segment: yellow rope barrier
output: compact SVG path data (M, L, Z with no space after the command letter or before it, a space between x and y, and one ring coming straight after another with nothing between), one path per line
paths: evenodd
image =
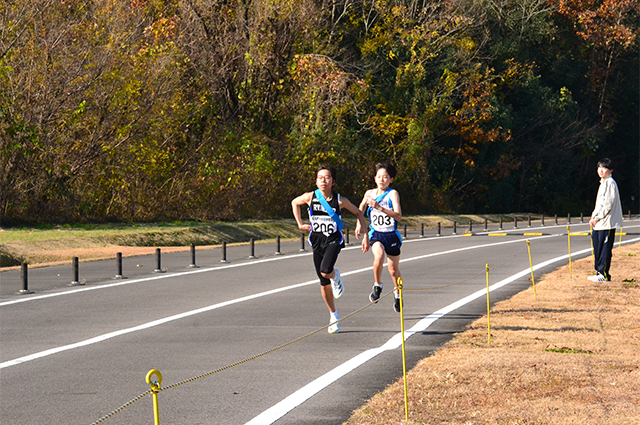
M403 307L403 282L402 278L398 278L397 282L400 300L400 309L401 327L402 349L403 374L404 384L404 393L405 415L407 421L409 420L408 413L408 394L407 387L406 366L405 343Z

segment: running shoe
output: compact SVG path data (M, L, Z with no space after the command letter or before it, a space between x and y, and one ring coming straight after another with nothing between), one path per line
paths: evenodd
M330 279L333 293L335 299L339 299L342 295L344 290L343 284L341 278L340 272L336 268L335 271L335 275L333 279Z
M594 282L603 282L607 281L606 277L600 273L595 274L597 275L589 276L587 279Z
M335 334L333 333L338 333L340 332L339 323L340 317L338 316L335 320L332 316L330 319L330 325L328 328L328 333Z
M374 284L370 295L369 298L372 303L377 303L380 298L382 290L382 287Z
M394 308L395 312L399 313L401 312L400 299L398 298L394 298Z

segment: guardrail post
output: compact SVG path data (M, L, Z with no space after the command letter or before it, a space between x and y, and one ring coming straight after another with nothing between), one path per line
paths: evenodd
M73 257L72 260L72 267L73 279L69 286L74 286L81 285L81 283L79 279L79 261L78 257Z
M164 272L163 271L161 267L161 250L160 248L156 248L156 268L154 271L158 273Z
M499 230L503 230L503 219L504 218L500 217L499 222Z
M301 236L301 247L299 251L302 252L306 252L305 245L305 236L303 233Z
M190 249L191 258L191 262L189 266L189 268L197 268L196 261L196 249L195 244L191 244Z
M528 226L530 229L531 225L531 215L528 215Z
M631 220L631 210L628 210L628 219Z
M457 233L457 224L455 220L453 223L453 235L456 235Z
M472 231L473 228L471 227L473 226L472 219L470 219L469 224L469 233L472 233L473 229Z
M584 223L584 216L582 212L581 211L580 218L580 222L583 223Z
M280 237L278 234L276 237L276 250L275 255L282 255L281 251L280 250Z
M404 228L404 237L406 240L407 236L407 226L405 223Z
M487 232L488 230L488 220L485 216L484 223L484 231Z
M424 223L421 223L421 232L420 237L423 238L424 236Z
M346 236L346 244L347 246L350 245L349 236L349 231L348 227L345 227L345 232L344 232Z
M437 224L437 232L436 236L441 236L441 224L439 221Z
M557 226L558 222L558 216L556 213L554 217L555 217L555 223Z
M21 272L22 288L23 289L19 290L19 294L32 294L33 292L28 289L28 264L23 262L21 265Z
M252 259L258 258L255 256L254 239L255 238L250 238L250 256L247 258Z
M115 276L113 277L116 279L122 279L123 277L122 264L122 254L123 253L119 252L116 255L116 265L117 271Z
M518 227L518 219L516 215L514 218L514 228L517 229Z
M545 226L544 218L544 214L542 214L541 217L541 226Z
M219 261L222 263L228 263L227 258L227 252L226 245L226 241L223 241L222 244L222 259Z
M572 214L568 213L567 220L567 224L571 224L571 215Z

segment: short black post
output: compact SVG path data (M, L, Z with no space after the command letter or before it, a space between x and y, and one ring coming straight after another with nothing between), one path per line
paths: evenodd
M437 224L437 235L435 236L441 236L441 224L439 221Z
M301 236L301 247L299 251L302 252L306 252L305 245L305 236L303 233Z
M113 277L116 279L121 279L123 278L123 274L122 269L123 271L122 260L122 254L123 253L119 252L116 255L116 260L117 272L115 276Z
M156 268L154 271L158 273L164 272L163 271L161 267L161 250L160 248L156 248Z
M27 263L22 263L21 268L22 289L19 292L19 294L32 294L33 292L28 290L28 267Z
M470 218L469 225L469 233L472 233L473 229L472 225L473 226L472 220Z
M504 218L500 217L499 224L499 230L503 230L503 219Z
M584 223L584 215L581 211L580 220L581 221L579 222Z
M344 229L344 233L346 237L346 244L347 246L350 245L349 236L349 231L348 227L345 227Z
M528 226L530 229L531 225L531 215L529 215L528 218Z
M558 222L558 216L556 213L554 217L555 217L555 223L557 226Z
M278 255L282 255L281 251L280 250L280 237L278 234L276 237L276 250L275 254Z
M227 258L227 254L226 241L223 241L222 244L222 259L219 261L222 263L228 263Z
M518 220L517 216L515 217L514 218L514 228L517 229L518 227Z
M484 223L484 231L487 232L488 230L488 220L485 216Z
M571 224L571 214L569 213L567 217L567 224Z
M247 258L252 259L258 258L255 255L254 238L250 238L250 256Z
M424 223L421 223L421 232L420 237L423 238L424 236Z
M72 260L72 269L73 279L71 283L70 282L70 286L76 286L81 284L79 280L79 261L78 257L73 257Z
M631 210L628 210L628 220L631 220Z
M197 268L196 261L196 249L195 244L191 244L190 248L191 258L191 262L189 266L189 268Z
M457 224L455 220L453 223L453 235L456 235L457 233Z
M545 226L544 215L543 213L541 216L541 226Z
M407 236L407 226L405 223L404 228L404 237L406 240Z

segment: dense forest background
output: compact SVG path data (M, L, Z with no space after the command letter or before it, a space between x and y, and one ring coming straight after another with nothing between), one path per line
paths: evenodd
M314 187L314 169L325 162L338 167L338 190L356 203L372 183L373 165L380 160L392 160L400 170L394 186L400 191L405 213L449 213L518 212L590 214L597 189L596 161L605 155L614 159L624 210L639 211L639 2L630 0L2 0L0 10L0 224L172 220L220 220L290 217L290 199Z

